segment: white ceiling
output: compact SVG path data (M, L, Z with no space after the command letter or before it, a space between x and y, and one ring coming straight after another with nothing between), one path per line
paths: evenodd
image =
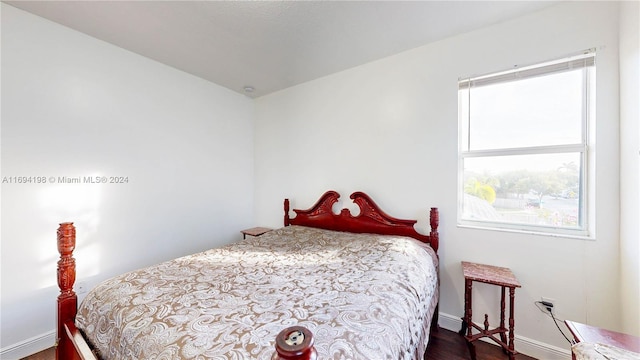
M242 93L246 85L256 89L247 96L257 97L426 44L440 39L469 31L554 5L558 1L3 1L9 4L139 54Z

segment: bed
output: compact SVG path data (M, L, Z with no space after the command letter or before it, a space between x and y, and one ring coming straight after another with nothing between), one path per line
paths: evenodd
M344 208L337 214L332 211L340 196L336 191L327 191L311 208L304 210L292 209L296 216L291 219L289 199L284 202L284 227L264 234L200 253L186 256L108 279L89 292L78 309L73 285L75 278L75 228L72 223L62 223L58 229L58 266L57 359L329 359L423 359L431 329L436 327L439 290L437 249L439 240L437 208L430 208L430 235L419 234L414 228L416 220L403 220L386 215L366 193L356 192L349 197L361 208L357 217Z

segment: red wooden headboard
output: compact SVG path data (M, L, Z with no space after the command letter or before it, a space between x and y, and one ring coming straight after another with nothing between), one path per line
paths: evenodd
M284 200L284 226L299 225L326 229L331 230L359 233L371 233L389 235L408 236L429 244L437 253L439 241L438 227L439 219L438 208L432 207L430 211L430 221L431 231L429 235L420 234L413 228L417 220L405 220L392 217L383 212L369 196L362 192L355 192L349 196L360 208L360 212L357 216L353 216L349 209L342 209L339 214L335 214L332 210L333 205L337 202L340 196L336 191L327 191L312 207L306 210L292 209L296 214L296 218L290 218L289 213L290 208L289 199Z

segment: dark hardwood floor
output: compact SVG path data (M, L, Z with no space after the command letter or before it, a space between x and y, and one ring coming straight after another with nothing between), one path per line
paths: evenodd
M437 331L433 331L424 360L469 360L470 358L466 344L463 337L452 331L446 330L441 328ZM498 346L480 341L476 342L477 360L502 360L508 358ZM51 348L23 359L22 360L55 360L55 351ZM537 360L525 355L520 354L516 355L516 360Z
M436 331L432 331L427 350L424 360L470 360L469 351L465 341L464 337L455 332L441 328ZM509 359L499 346L482 341L475 341L477 360L498 360ZM535 358L520 354L516 354L516 360L536 360Z

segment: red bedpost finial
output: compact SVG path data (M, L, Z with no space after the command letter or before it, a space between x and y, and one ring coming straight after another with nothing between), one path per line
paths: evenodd
M437 208L432 207L430 211L430 224L431 228L430 237L430 242L433 249L437 252L439 245L439 235L438 231L439 221L439 213Z
M75 262L73 255L76 243L76 233L75 228L72 222L61 223L57 231L57 247L60 254L60 258L57 264L57 277L60 294L57 299L57 320L56 359L64 360L69 359L77 359L71 354L75 354L74 346L70 339L66 334L65 323L69 323L73 324L77 310L77 297L73 289L76 275Z
M272 360L317 360L317 352L313 345L314 341L312 333L304 327L300 326L292 326L281 331L277 336L275 345L276 351L272 356Z
M59 298L66 298L74 296L73 286L75 281L75 260L72 255L76 244L76 233L75 228L72 222L68 222L64 223L61 223L57 231L57 243L58 251L61 255L58 262L57 275L58 285L60 289L60 293Z

